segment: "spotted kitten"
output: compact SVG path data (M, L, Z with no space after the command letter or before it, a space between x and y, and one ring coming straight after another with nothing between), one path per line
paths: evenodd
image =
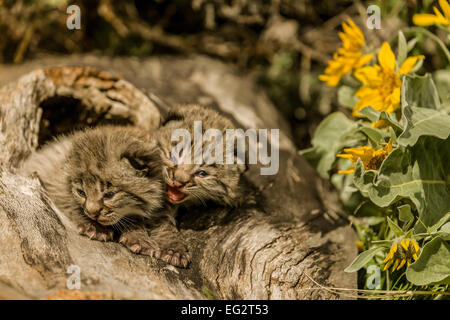
M112 126L105 126L73 133L56 139L31 155L22 167L22 172L28 175L36 173L56 207L74 222L80 234L85 235L92 239L103 241L112 241L117 234L120 242L134 252L162 258L170 254L171 259L166 260L180 266L187 266L188 261L185 247L186 258L179 253L171 251L157 235L165 233L164 227L160 227L162 221L167 220L167 213L163 210L164 196L164 189L160 166L160 157L155 142L144 133L135 128Z
M240 176L246 169L245 165L209 163L195 164L193 158L195 151L192 143L190 163L181 157L175 159L171 152L178 141L171 141L173 130L178 129L186 129L193 138L194 136L194 121L202 121L202 134L209 129L217 129L225 136L226 129L235 129L234 125L230 120L213 110L197 105L184 105L169 113L163 125L156 135L161 153L163 165L163 176L167 190L166 196L168 201L175 206L185 205L186 206L202 204L212 202L231 207L237 206L241 198ZM203 140L202 150L211 142ZM223 153L225 156L225 141Z

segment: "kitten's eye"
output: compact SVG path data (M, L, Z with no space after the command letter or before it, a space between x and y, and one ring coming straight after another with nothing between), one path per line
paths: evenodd
M86 193L82 190L81 189L77 189L76 191L78 195L84 198L86 197Z
M200 170L196 172L195 175L200 177L204 177L208 175L208 174L207 172L203 170Z
M111 199L115 194L116 193L111 191L106 193L102 196L106 199Z
M142 160L135 158L130 157L128 159L131 165L137 170L142 170L146 168L145 164Z

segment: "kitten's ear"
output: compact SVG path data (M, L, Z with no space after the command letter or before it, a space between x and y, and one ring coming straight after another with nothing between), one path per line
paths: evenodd
M182 121L184 120L184 116L176 111L177 110L171 110L165 118L161 126L165 126L168 122L173 121Z
M127 161L135 170L143 173L146 175L151 175L158 167L160 161L160 157L157 150L137 150L134 152L126 152L120 157Z

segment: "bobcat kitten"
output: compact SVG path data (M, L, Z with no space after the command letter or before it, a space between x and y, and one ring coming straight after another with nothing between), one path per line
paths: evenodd
M112 126L105 126L77 132L56 139L31 155L22 166L22 172L29 175L36 173L56 206L76 224L79 233L93 239L103 241L112 241L116 232L120 236L118 241L134 252L162 258L168 255L172 257L165 261L180 266L187 266L188 260L178 253L171 252L154 239L149 228L159 224L167 218L166 213L162 210L164 201L164 189L160 166L160 158L155 142L144 133L135 128Z
M186 129L194 138L194 121L202 121L202 134L209 129L216 129L225 134L225 130L235 128L231 121L214 110L197 105L185 105L169 113L163 125L156 135L161 152L163 167L163 175L167 189L167 200L175 206L184 205L188 206L212 202L227 206L233 207L238 205L241 197L240 176L246 169L245 165L212 163L195 164L192 158L195 152L193 143L191 149L191 161L184 161L174 158L172 151L178 141L172 141L172 132L176 129ZM205 146L205 142L209 143L209 141L203 141L202 150Z

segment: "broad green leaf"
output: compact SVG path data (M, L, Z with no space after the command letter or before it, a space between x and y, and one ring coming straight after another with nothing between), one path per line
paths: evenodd
M406 127L403 132L398 138L398 144L406 146L415 144L420 136L434 136L441 139L446 139L450 134L450 116L444 111L440 111L424 108L410 107L412 108L405 108L403 112L403 116L406 121Z
M402 120L404 124L403 132L398 138L398 143L405 146L410 145L414 145L421 136L433 136L442 139L446 139L450 134L450 116L444 110L440 110L440 105L438 93L430 74L422 77L416 76L405 76L403 80L402 89Z
M371 140L372 144L373 142L374 147L378 147L378 145L382 142L384 142L383 135L384 134L381 134L379 130L369 127L364 127L364 126L359 129Z
M376 122L380 120L384 120L386 121L392 126L397 129L401 131L403 128L401 124L395 119L395 114L393 113L389 114L384 111L379 112L375 110L371 107L364 107L364 108L358 111L358 113L365 116L372 122Z
M440 106L440 102L438 93L435 85L430 74L426 74L425 76L411 75L405 75L402 82L401 94L401 99L402 109L406 107L414 107L427 108L437 110Z
M367 250L358 255L352 262L344 271L348 273L355 272L362 268L363 267L368 263L369 263L374 256L379 252L386 249L384 248L386 247L379 246Z
M450 196L447 189L447 176L450 171L450 150L449 146L450 138L444 141L430 137L421 137L414 147L400 147L393 150L383 162L379 171L366 170L359 159L356 165L354 175L354 184L363 194L368 196L372 202L381 207L385 207L404 197L410 199L417 209L420 218L426 226L432 226L450 210Z
M360 134L357 123L349 119L343 114L339 112L336 112L331 114L322 121L318 127L311 141L313 147L299 152L314 165L321 176L327 178L328 174L337 158L336 155L342 148L360 145L367 139L361 132Z
M408 230L412 223L414 219L414 215L412 214L410 205L406 204L398 207L397 208L399 212L399 219L403 222L404 222L403 230Z
M417 62L411 70L410 73L415 73L420 70L423 64L423 61L425 60L421 59L417 61Z
M393 128L391 127L389 127L390 139L391 137L392 143L393 145L397 145L397 137L395 132Z
M450 222L448 222L442 226L440 230L442 232L450 234Z
M404 233L402 229L393 221L388 217L387 216L387 221L390 229L395 235L396 237L400 237L404 235Z
M441 228L450 218L450 212L447 212L438 222L429 228L428 229L429 232L431 233L435 232Z
M408 41L407 47L407 51L410 52L414 47L418 41L418 39L419 38L415 37L414 38Z
M342 106L351 109L353 109L357 102L357 98L354 95L355 91L356 90L348 86L342 85L338 90L337 97L338 95L338 104Z
M399 69L405 60L407 56L408 47L407 44L406 39L402 31L399 31L398 34L398 46L397 65Z
M441 283L446 284L450 283L450 245L440 237L437 237L424 246L418 259L412 264L408 268L406 272L406 276L409 281L416 285L425 285L437 283Z
M435 72L434 71L433 77L434 77L438 93L442 102L441 107L448 112L450 111L450 70L446 69L442 69Z

